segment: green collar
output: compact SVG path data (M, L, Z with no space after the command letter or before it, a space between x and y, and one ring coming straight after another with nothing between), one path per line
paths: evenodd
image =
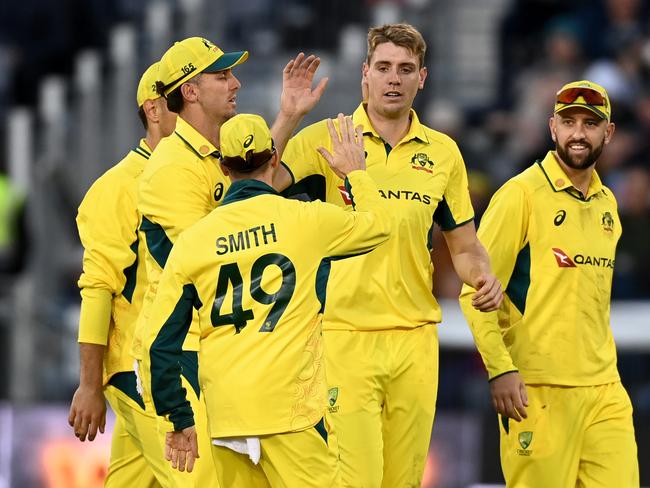
M239 201L263 194L280 195L277 191L267 184L259 180L251 179L246 179L233 182L232 184L226 193L222 205Z

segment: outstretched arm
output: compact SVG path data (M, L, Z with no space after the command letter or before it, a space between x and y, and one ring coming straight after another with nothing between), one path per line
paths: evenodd
M453 263L456 272L463 282L473 287L476 291L472 296L472 305L475 309L485 312L497 310L503 300L503 294L500 283L491 271L489 257L485 249L478 239L473 222L469 222L452 230L444 231L443 234L447 243Z
M304 116L311 111L321 98L327 84L328 78L321 79L316 87L312 89L314 76L320 63L320 58L313 55L305 57L304 53L299 53L295 59L290 60L283 71L283 82L280 103L280 110L271 128L271 133L275 143L276 149L280 158L289 139Z

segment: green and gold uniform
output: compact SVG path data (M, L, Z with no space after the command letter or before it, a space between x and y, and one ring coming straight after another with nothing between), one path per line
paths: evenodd
M435 220L446 231L473 220L465 167L457 145L448 137L421 124L415 112L411 110L409 131L395 147L390 147L374 130L362 103L352 115L354 126L363 125L367 170L376 183L393 223L393 232L388 242L373 253L333 264L328 293L328 306L323 320L331 411L341 453L343 482L355 486L400 486L419 485L423 473L435 409L438 365L437 323L441 322L441 310L432 293L431 232ZM282 158L297 182L321 188L320 198L351 211L350 198L342 182L332 171L316 149L321 146L329 149L331 145L325 120L306 128L290 140Z
M133 343L133 355L141 361L144 353L142 346L142 327L149 318L161 275L169 254L180 233L209 213L220 203L230 182L219 167L217 149L203 136L179 116L174 133L161 140L152 155L140 183L138 197L138 210L142 217L139 236L146 245L145 258L148 284ZM198 386L198 360L199 340L198 323L195 322L188 333L182 358L184 381L191 386L189 396L194 410L200 451L203 455L197 462L192 473L180 473L174 469L174 476L182 486L218 486L210 458L210 441L207 435L207 421L205 417L205 405ZM174 428L161 418L159 428L164 439L164 433ZM149 372L144 368L141 372L145 386ZM149 392L145 390L145 400L149 400Z
M141 397L136 390L136 380L130 348L136 321L141 308L146 280L143 258L144 244L137 236L139 221L136 205L137 185L151 152L144 139L125 158L95 181L85 196L78 210L77 223L80 238L84 248L83 271L78 283L81 289L82 303L78 339L80 343L100 344L105 346L104 371L105 395L116 415L116 421L112 436L111 456L106 486L130 486L137 481L137 486L159 486L158 482L164 484L168 470L158 438L156 416L150 411L146 411Z
M594 486L638 487L638 470L630 401L620 381L616 365L616 350L610 326L610 297L616 245L621 233L615 197L594 172L586 196L574 188L553 153L549 152L545 158L510 180L495 194L482 220L478 235L490 256L493 271L506 290L504 303L498 312L480 313L471 306L472 287L465 286L461 295L461 304L491 379L518 369L526 383L529 397L528 418L519 423L503 418L501 424L501 454L503 470L509 486L551 486L555 487Z
M170 254L148 322L153 400L158 414L167 414L177 431L193 424L192 412L180 388L178 358L193 316L198 312L200 329L200 384L206 398L211 438L259 436L261 443L261 467L272 486L332 486L338 476L336 449L328 439L325 418L327 403L321 317L325 305L328 277L334 261L370 251L388 238L390 225L376 187L365 171L352 171L348 177L346 188L358 211L349 213L322 202L307 203L283 198L262 181L244 180L233 183L222 205L199 223L181 235ZM284 434L302 433L294 442L305 443L305 448L290 452L279 444ZM318 439L317 432L322 436L318 453L314 443L310 449L304 438ZM328 295L327 307L333 306Z

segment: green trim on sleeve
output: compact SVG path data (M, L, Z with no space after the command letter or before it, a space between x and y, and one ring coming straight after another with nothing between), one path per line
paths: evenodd
M193 284L186 284L171 314L162 326L151 346L150 352L151 366L151 389L154 406L158 415L169 415L169 420L173 423L175 431L179 431L194 424L193 413L180 379L183 356L182 346L188 332L192 319L192 308L199 309L202 305L199 299L197 290Z
M531 266L530 245L526 244L518 253L513 271L507 286L505 292L512 302L515 305L522 315L524 314L528 290L530 285L530 272Z
M295 177L292 171L288 165L283 161L280 161L280 164L287 170L291 177L292 182L290 186L294 185L296 182Z
M180 362L182 369L181 374L188 382L196 394L197 398L200 398L200 389L198 373L198 351L183 351Z
M153 223L150 220L143 216L140 228L145 234L147 247L149 252L161 268L164 268L168 257L172 249L173 244L166 234L161 225Z
M352 204L353 209L356 210L356 205L354 200L354 196L352 190L352 186L348 178L346 177L344 181L344 186L350 197Z
M434 213L433 218L434 222L440 226L442 231L447 231L452 230L468 223L474 220L474 216L467 220L462 222L456 222L450 209L444 197L439 203Z
M123 273L126 279L122 294L129 303L131 303L134 291L136 286L137 280L137 270L139 257L138 254L138 243L137 232L136 234L136 240L132 243L130 247L131 251L135 254L135 260L131 265L124 269Z

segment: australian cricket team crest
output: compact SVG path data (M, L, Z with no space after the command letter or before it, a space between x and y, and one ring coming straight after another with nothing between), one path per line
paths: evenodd
M608 211L607 211L603 213L601 220L601 224L606 232L612 232L613 230L614 224L614 220L612 214Z
M340 406L336 405L338 397L338 393L339 393L338 387L334 387L329 389L328 394L328 409L330 413L334 413L338 412L339 408L339 407Z
M415 153L410 161L412 169L424 171L429 173L433 173L432 169L434 165L434 162L430 160L426 153Z
M533 432L529 431L523 431L518 434L518 442L522 449L517 449L517 453L522 456L530 456L533 451L528 449L532 442L533 438Z

